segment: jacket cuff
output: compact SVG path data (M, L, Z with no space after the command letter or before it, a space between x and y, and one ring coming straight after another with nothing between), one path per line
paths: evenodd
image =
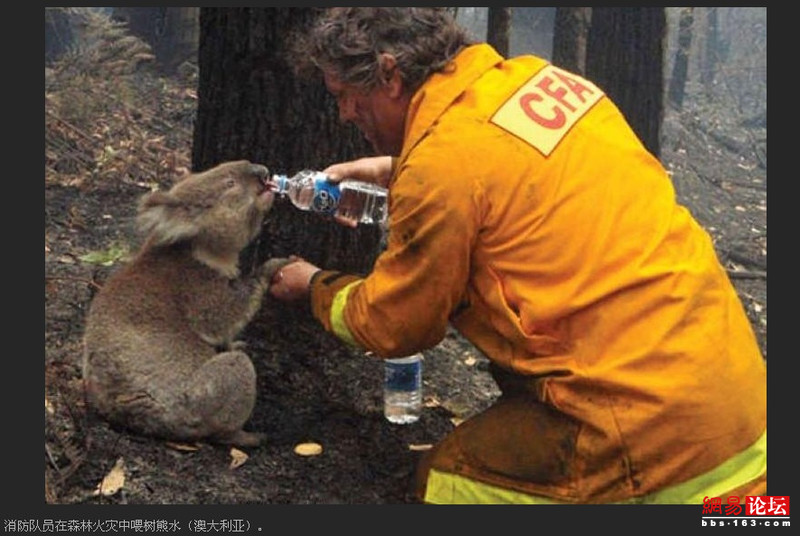
M337 293L345 287L350 284L361 279L360 277L342 272L329 270L321 270L314 274L310 282L310 292L311 308L313 316L323 325L326 331L333 332L331 313L333 302Z

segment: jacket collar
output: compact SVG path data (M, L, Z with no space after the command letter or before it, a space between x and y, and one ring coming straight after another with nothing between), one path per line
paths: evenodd
M417 91L410 101L405 124L405 138L399 162L404 162L408 155L435 122L461 94L488 70L503 61L503 57L496 52L490 45L482 43L463 48L443 71L432 74Z

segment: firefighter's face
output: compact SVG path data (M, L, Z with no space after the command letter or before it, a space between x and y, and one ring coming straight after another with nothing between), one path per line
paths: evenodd
M353 123L373 146L377 154L398 156L402 148L405 119L409 99L402 91L402 83L396 73L397 80L381 84L369 90L343 82L333 73L324 71L325 85L337 101L340 121Z

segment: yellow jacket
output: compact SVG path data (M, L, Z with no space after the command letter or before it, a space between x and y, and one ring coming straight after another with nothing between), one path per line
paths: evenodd
M320 272L311 285L314 316L341 338L385 357L400 356L434 346L442 339L449 321L500 368L518 376L539 400L581 422L572 484L562 489L530 488L531 492L562 499L622 500L673 485L708 471L755 442L766 429L766 368L749 322L707 234L676 200L672 184L659 162L646 151L614 104L593 84L533 56L504 60L486 44L470 46L457 56L454 71L433 75L413 97L407 117L404 145L390 185L388 246L364 280L330 271Z

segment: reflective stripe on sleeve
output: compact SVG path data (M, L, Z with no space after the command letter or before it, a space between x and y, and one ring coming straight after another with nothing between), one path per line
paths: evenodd
M337 292L333 300L330 312L331 329L335 335L346 343L355 346L359 346L348 327L344 318L344 310L350 290L362 280L357 280L350 283Z
M687 481L644 496L621 501L617 504L703 504L704 497L719 497L758 478L766 473L766 429L761 437L750 446L713 469ZM424 500L428 503L439 504L563 504L563 502L542 496L537 496L484 483L459 475L430 469Z

